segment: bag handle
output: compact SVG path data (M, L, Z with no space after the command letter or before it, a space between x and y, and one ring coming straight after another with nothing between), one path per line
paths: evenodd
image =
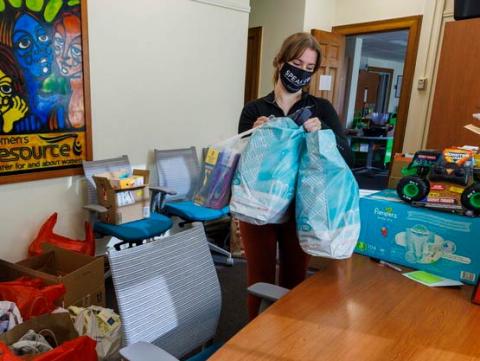
M238 139L240 139L253 133L257 128L253 128L251 129L246 131L231 137L212 146L220 147L235 141Z

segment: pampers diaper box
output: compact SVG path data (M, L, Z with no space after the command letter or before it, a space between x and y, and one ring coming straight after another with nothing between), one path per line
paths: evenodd
M360 199L361 227L361 234L355 250L357 253L428 272L451 279L473 284L477 282L480 272L480 217L474 218L422 208L416 208L400 200L394 190L385 190Z

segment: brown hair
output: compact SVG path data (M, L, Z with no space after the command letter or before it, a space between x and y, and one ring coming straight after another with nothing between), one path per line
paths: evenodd
M286 63L301 56L307 48L313 50L317 53L317 60L313 72L314 74L319 69L321 62L321 50L320 45L316 39L311 34L304 32L300 32L292 35L285 39L280 50L273 60L273 65L275 69L273 79L275 84L278 81L279 77L280 64Z

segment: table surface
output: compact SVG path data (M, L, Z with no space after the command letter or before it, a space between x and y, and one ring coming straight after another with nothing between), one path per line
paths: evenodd
M391 136L380 136L376 137L370 136L361 136L353 135L349 135L347 136L353 139L366 140L376 141L374 140L390 140L394 138Z
M346 360L353 361L376 360L380 361L435 360L480 360L480 307L469 302L473 287L467 286L460 288L429 288L408 279L396 271L374 262L366 257L355 255L352 259L343 261L322 260L321 269L250 323L229 341L208 360L277 360L281 361L302 360Z

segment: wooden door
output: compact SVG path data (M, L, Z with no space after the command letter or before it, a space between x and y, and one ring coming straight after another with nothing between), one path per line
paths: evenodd
M340 117L341 121L345 124L345 120L343 117L345 92L346 76L345 55L346 39L344 35L337 34L314 29L311 34L319 41L321 48L322 56L320 69L312 80L310 88L310 94L327 99L332 103ZM330 90L320 90L321 80L321 76L331 76L331 82ZM326 82L328 83L328 78Z
M364 103L371 104L376 104L377 100L378 90L380 82L380 77L378 73L368 72L364 70L360 70L359 74L355 106L355 112L362 110L364 106ZM365 93L367 93L367 97L365 100Z
M254 28L250 28L248 32L248 44L247 49L246 70L245 89L244 100L246 104L249 101L254 100L258 98L259 81L260 69L261 49L262 33L262 27L256 27Z
M480 145L480 136L467 130L464 126L478 121L473 120L472 113L480 113L480 75L479 70L480 48L480 19L474 19L446 23L438 72L432 112L426 147L439 149L454 145Z

